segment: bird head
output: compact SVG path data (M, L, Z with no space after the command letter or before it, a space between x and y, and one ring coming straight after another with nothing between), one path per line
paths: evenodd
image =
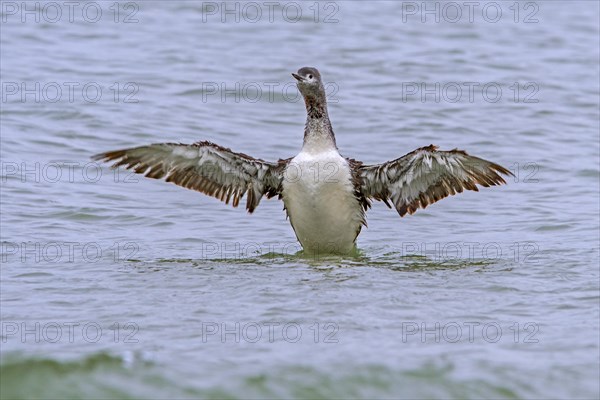
M299 69L297 73L292 73L292 76L298 81L297 86L301 94L306 98L317 98L324 97L325 93L323 84L321 80L321 76L319 72L316 68L312 67L304 67Z

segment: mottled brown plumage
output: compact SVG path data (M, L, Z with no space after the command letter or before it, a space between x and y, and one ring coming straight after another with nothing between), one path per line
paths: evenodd
M241 199L247 194L246 209L252 214L264 194L267 198L281 195L281 183L285 166L289 160L279 160L276 164L253 158L243 153L236 153L225 147L206 141L202 141L189 145L174 143L162 143L97 154L94 159L107 162L114 161L113 168L123 166L149 178L166 180L180 186L212 196L228 204L231 199L233 207L237 207Z
M400 215L413 214L417 209L426 207L448 196L467 190L478 191L477 185L488 187L507 183L499 174L513 175L509 170L497 164L469 155L464 151L456 149L448 151L438 151L435 145L420 148L397 159L382 164L357 166L362 180L361 191L365 197L384 202L391 209L390 200Z

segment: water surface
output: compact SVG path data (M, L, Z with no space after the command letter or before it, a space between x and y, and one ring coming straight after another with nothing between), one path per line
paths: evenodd
M49 13L21 21L21 10L4 9L1 37L2 147L1 390L2 398L48 398L595 398L599 397L599 75L598 4L594 2L520 2L517 23L511 2L500 2L502 16L496 23L481 16L482 2L470 23L466 14L454 24L452 14L441 15L440 23L400 2L339 2L318 4L318 22L310 3L302 3L298 21L291 8L275 7L272 22L265 7L256 23L256 14L224 18L217 2L120 3L116 24L113 4L95 3L104 13L95 24L76 13L70 23L67 8L57 23ZM405 218L375 202L358 242L359 257L303 258L280 202L264 200L253 215L173 185L116 172L90 162L90 156L101 151L155 142L192 142L205 139L268 160L293 156L300 149L305 115L290 73L305 65L318 66L328 84L330 114L341 153L368 163L390 160L431 142L445 149L459 148L509 167L517 176L508 185L452 197Z

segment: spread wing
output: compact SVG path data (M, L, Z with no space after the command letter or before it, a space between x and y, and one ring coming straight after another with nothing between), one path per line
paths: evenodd
M157 179L164 179L183 187L204 193L227 203L232 199L233 206L237 207L241 198L248 193L246 208L251 214L259 203L264 194L269 198L280 195L284 169L289 160L281 160L277 163L271 163L240 153L236 153L227 148L205 141L189 145L173 143L163 143L97 154L93 159L107 162L114 161L113 168L123 166L147 177Z
M499 165L470 155L463 151L455 149L450 151L437 151L437 146L431 145L427 147L420 148L397 159L382 164L372 165L364 165L359 167L361 189L365 197L382 201L391 208L388 199L392 202L400 215L413 214L417 209L426 207L450 195L467 190L479 191L477 185L488 187L507 183L500 174L513 175L510 171Z

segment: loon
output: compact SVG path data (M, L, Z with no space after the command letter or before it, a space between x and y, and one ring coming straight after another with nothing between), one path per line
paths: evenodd
M207 141L190 144L172 143L160 143L97 154L93 159L113 163L112 168L122 166L150 178L159 179L212 196L236 207L245 195L248 213L254 212L263 197L283 199L284 209L299 242L306 253L327 254L348 254L356 251L356 240L366 222L365 213L371 206L371 200L383 201L389 208L394 207L402 218L446 197L467 190L478 191L477 185L488 187L507 183L500 174L513 175L509 170L495 163L469 155L463 150L438 151L438 147L433 145L419 148L399 158L381 164L369 165L340 155L328 114L325 90L319 70L312 67L304 67L292 74L305 103L307 116L302 149L295 157L270 162L248 156Z

